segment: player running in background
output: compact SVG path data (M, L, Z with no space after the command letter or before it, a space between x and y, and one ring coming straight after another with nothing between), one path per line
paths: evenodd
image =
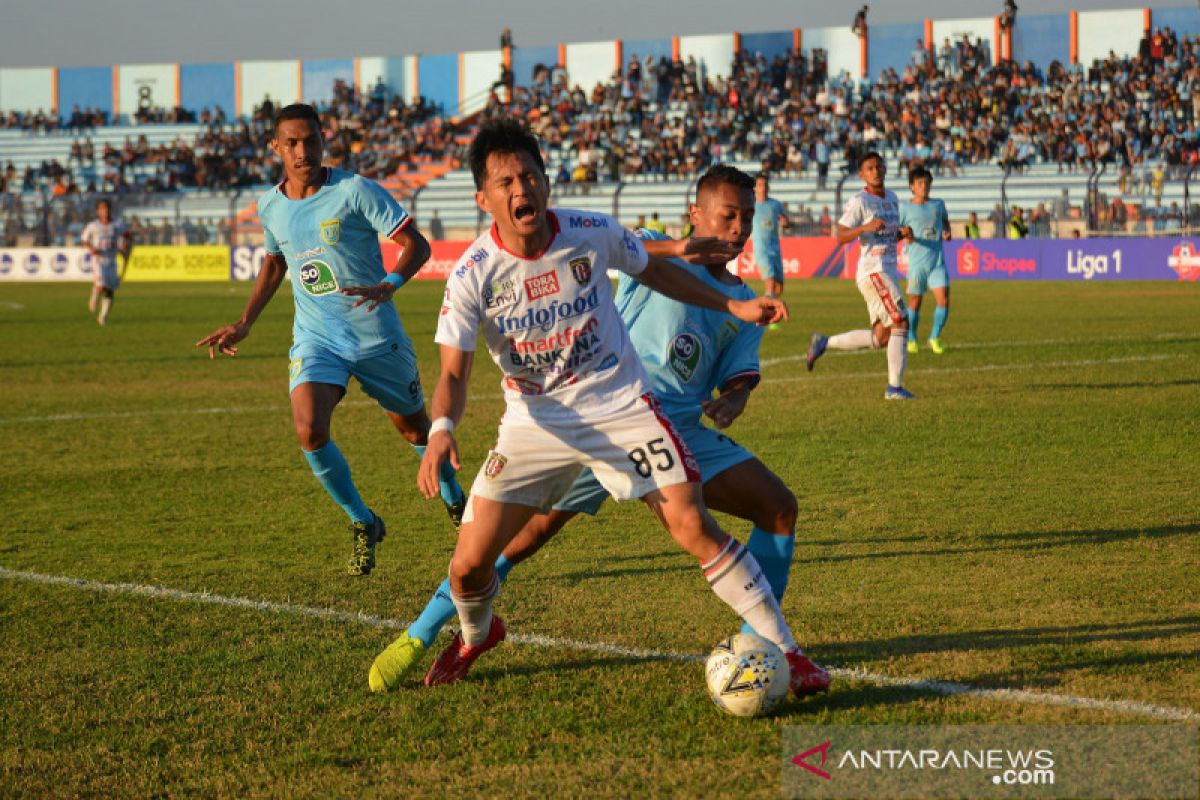
M765 173L760 173L755 180L755 204L752 239L754 259L764 283L764 294L769 297L779 297L783 294L784 272L781 252L780 235L780 227L791 227L781 202L769 197L769 179Z
M197 341L197 346L208 346L211 359L217 351L232 356L286 276L290 274L295 305L289 391L295 428L303 452L316 478L350 518L354 549L346 571L352 575L367 575L375 565L375 546L385 535L384 521L367 507L354 484L348 464L330 436L331 417L353 375L386 412L401 435L423 456L429 429L414 351L391 299L395 291L416 273L430 256L430 247L407 213L379 184L351 173L322 166L323 146L319 117L310 105L296 104L283 108L276 116L272 148L282 161L285 179L258 200L258 213L263 225L267 256L241 319ZM440 494L456 523L466 501L449 464L440 472ZM390 272L384 270L377 235L383 234L402 247L399 259Z
M505 638L505 625L491 610L500 585L494 563L535 513L549 511L586 465L617 500L642 498L681 546L698 559L712 590L754 629L788 654L794 690L806 692L815 666L808 670L757 559L720 528L704 507L695 458L662 411L614 305L607 270L613 267L680 301L724 311L746 322L767 323L786 317L786 307L775 299L736 300L665 259L649 257L639 239L608 216L547 208L549 185L536 139L514 119L500 119L482 125L468 152L480 207L494 218L492 229L475 242L448 281L436 339L441 346L441 374L433 401L434 422L418 483L427 497L436 492L436 476L443 462L459 463L453 429L464 413L478 329L504 376L506 407L495 445L475 479L449 571L451 594L462 629L434 662L425 680L427 685L449 684L464 677L475 659ZM675 243L674 253L724 264L738 253L729 244L692 239Z
M132 248L130 235L124 223L112 219L110 200L100 199L96 205L97 218L86 225L80 234L80 242L93 257L95 272L88 308L90 313L96 313L99 300L99 312L96 322L105 327L124 269L118 272L117 255L121 256L126 267Z
M866 302L872 328L851 331L828 337L816 332L812 335L807 356L807 367L810 372L826 349L853 350L887 347L888 385L884 394L885 399L908 400L915 397L903 387L908 321L903 298L898 287L896 252L899 238L909 238L912 230L899 226L899 202L894 193L884 187L886 167L879 153L869 152L860 160L859 175L867 186L847 202L843 215L835 227L838 244L846 244L857 238L860 244L856 283Z
M777 602L781 600L787 584L793 549L797 502L782 480L742 446L700 421L703 414L711 418L718 429L726 429L742 412L760 376L758 354L763 328L739 320L726 313L684 304L652 290L623 272L618 279L616 306L665 413L696 458L702 479L704 506L750 521L754 527L745 548L760 564ZM715 237L741 249L749 235L755 210L752 179L740 170L724 165L711 168L699 181L690 214L696 237ZM579 513L595 515L610 495L587 468L549 514L534 515L495 563L501 582L513 566L528 558ZM418 619L376 659L369 674L373 691L394 690L455 613L448 579L438 589ZM692 266L677 260L680 266L730 298L752 300L754 293L722 264ZM650 256L668 256L678 252L678 243L645 229L638 232ZM809 688L816 691L828 687L828 675L814 666L810 671Z
M914 354L918 352L917 336L923 295L927 289L932 291L936 303L933 325L928 342L931 350L940 355L945 351L940 336L948 317L949 307L949 278L943 250L943 242L951 238L950 224L943 201L929 197L933 177L927 168L920 166L909 172L909 183L912 193L912 200L901 204L900 225L913 231L913 237L906 247L908 263L908 334L907 351Z

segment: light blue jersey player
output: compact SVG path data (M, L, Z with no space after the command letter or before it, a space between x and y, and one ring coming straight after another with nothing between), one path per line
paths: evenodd
M779 297L783 292L784 275L780 237L781 228L791 226L781 202L769 197L769 180L765 174L760 174L755 181L755 204L752 240L754 259L765 285L763 290L767 296Z
M402 436L422 454L430 431L414 352L391 299L395 291L417 272L430 255L430 247L405 210L378 184L350 173L321 166L323 147L319 117L311 106L297 104L283 108L276 117L272 148L281 160L286 178L259 199L258 212L264 231L266 258L242 318L200 340L197 345L232 356L286 276L290 274L295 305L289 391L295 428L303 453L320 483L350 518L354 547L347 571L353 575L367 575L375 565L375 544L385 536L385 524L363 501L353 482L347 462L330 437L331 415L352 377L383 407ZM464 498L451 467L442 477L442 498L452 516L460 520ZM381 233L403 248L392 271L384 271L378 240Z
M899 223L912 229L913 237L907 244L908 268L908 315L909 321L907 349L910 354L918 352L917 336L922 298L927 289L933 292L936 304L933 327L929 339L930 348L936 355L944 352L941 334L948 317L949 305L949 277L943 250L943 242L951 238L949 219L943 201L929 197L933 175L924 167L918 167L910 172L909 182L913 195L912 200L901 204Z
M705 506L752 522L753 528L746 547L759 563L777 601L786 589L794 542L797 501L782 481L751 453L722 432L742 413L750 394L759 381L758 351L763 329L740 321L727 314L681 304L623 275L619 279L615 302L670 425L695 457L702 477ZM752 298L755 294L723 264L693 265L677 259L694 242L717 238L742 248L750 234L754 212L753 181L742 171L723 165L712 168L701 178L690 214L695 230L693 239L678 241L645 229L637 231L650 255L674 258L694 275L716 289L736 299ZM514 565L533 554L578 513L596 514L609 496L590 471L584 470L550 513L537 515L516 535L495 564L502 581ZM371 687L378 692L396 688L455 612L448 582L443 582L418 619L376 659L371 671ZM824 690L829 684L829 674L801 655L793 665L807 693ZM702 424L702 416L709 416L716 429Z

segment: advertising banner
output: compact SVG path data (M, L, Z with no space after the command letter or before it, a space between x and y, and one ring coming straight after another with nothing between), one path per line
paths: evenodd
M466 241L432 241L430 244L432 253L429 260L416 275L414 279L434 279L444 281L455 267L459 258L464 252L470 243ZM235 246L229 249L225 268L227 277L233 281L256 280L266 255L265 249L260 246ZM400 247L392 241L386 241L380 244L384 267L394 264L399 255Z
M123 280L131 282L161 281L180 282L222 281L229 279L230 247L217 245L180 247L164 246L139 246L135 245Z
M94 273L91 255L84 248L74 247L56 248L12 248L0 249L0 280L15 281L91 281Z
M1051 239L1006 240L1002 239L951 240L943 247L952 280L1059 280L1082 281L1142 280L1200 281L1200 237L1166 237L1153 239L1133 238ZM829 237L787 237L780 241L786 279L855 276L859 248L856 242L841 247ZM462 241L431 241L432 256L416 278L443 280L466 258L477 256L466 252L470 242ZM241 246L228 250L218 247L185 249L226 254L225 274L232 280L253 280L257 275L265 253L261 247ZM46 279L15 277L28 251L9 250L0 265L0 279ZM760 277L750 241L745 251L730 268L743 279ZM399 247L390 241L381 245L384 263L392 264L398 256ZM907 276L907 260L903 245L897 257L900 276ZM55 257L61 262L79 249L67 248L40 252L66 254ZM37 268L45 272L48 255L38 255ZM148 247L135 250L135 262L140 251L173 249ZM90 264L80 263L80 270L90 270Z

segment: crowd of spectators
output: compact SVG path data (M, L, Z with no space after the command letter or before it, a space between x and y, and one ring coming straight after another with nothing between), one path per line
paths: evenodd
M1200 41L1162 29L1146 35L1138 54L1124 59L1111 54L1087 69L1054 62L1044 71L1030 63L994 62L987 42L965 38L929 49L917 41L910 64L901 73L889 68L873 80L826 74L824 54L787 53L770 58L745 52L737 54L729 78L709 77L691 58L687 62L632 58L627 66L589 92L570 86L562 69L543 69L529 89L516 89L512 105L568 164L558 179L574 179L577 164L589 180L645 175L667 178L693 175L711 161L732 158L757 162L773 173L803 174L813 169L822 185L839 153L850 170L867 149L885 150L907 166L922 162L939 174L955 174L962 164L991 164L1019 172L1035 162L1058 163L1060 170L1080 170L1107 163L1129 178L1161 162L1170 176L1199 161L1196 118L1200 108ZM503 114L508 108L494 98L490 111Z
M537 65L528 86L514 87L511 75L496 82L481 116L515 114L526 119L547 146L553 181L564 188L628 179L687 179L720 160L750 161L775 174L815 175L820 190L826 187L833 163L852 170L865 150L882 150L904 167L922 163L939 174L955 175L961 166L989 164L1018 173L1036 162L1057 163L1059 170L1085 170L1109 164L1119 176L1121 193L1162 196L1162 183L1200 161L1200 40L1163 29L1146 32L1135 55L1098 60L1088 67L1052 62L1044 71L1031 63L995 62L986 42L965 37L929 48L916 41L910 62L901 72L888 68L873 79L854 79L847 73L829 75L825 52L737 53L727 76L713 75L697 60L631 56L609 79L588 89L573 83L562 65ZM275 104L268 99L248 117L229 121L218 111L200 113L201 131L194 139L152 144L143 136L127 138L122 146L94 144L88 133L109 122L102 111L75 108L65 120L42 112L6 115L1 124L33 131L65 130L76 135L67 164L51 162L16 173L9 163L0 180L8 192L48 186L54 197L82 192L156 192L194 187L220 191L270 183L278 170L268 146ZM422 98L407 104L380 83L361 91L338 81L330 100L318 105L330 163L382 180L423 159L463 160L469 128ZM181 121L181 114L151 108L141 121ZM74 175L94 176L88 186L76 186Z

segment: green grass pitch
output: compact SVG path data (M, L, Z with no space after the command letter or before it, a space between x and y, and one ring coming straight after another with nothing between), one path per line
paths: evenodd
M802 359L810 332L862 327L865 310L852 282L826 280L788 284L793 321L763 339L764 379L732 433L782 476L799 498L798 544L784 611L814 659L843 670L829 695L786 703L773 719L738 720L718 714L706 696L700 664L560 644L507 643L480 661L467 682L433 691L413 683L386 697L367 692L367 667L398 631L346 617L319 618L281 610L283 604L410 620L443 576L455 538L440 503L422 501L415 487L416 457L356 386L335 415L333 432L364 495L389 523L375 573L363 580L341 574L350 541L342 513L324 496L297 449L286 401L291 298L277 297L235 359L210 360L192 342L240 314L249 285L129 285L120 292L107 329L88 318L84 285L6 285L0 319L2 521L0 525L0 796L220 796L257 797L555 795L779 796L781 727L806 724L1155 722L1157 718L1117 706L1083 707L882 684L871 676L917 678L1062 696L1151 704L1200 715L1200 479L1200 284L956 284L943 357L925 350L908 360L914 403L886 403L884 354L830 354L808 375ZM497 606L515 634L700 655L737 626L691 562L638 504L608 505L596 519L581 520L510 577ZM491 443L502 406L495 367L480 357L460 438L469 483ZM396 301L417 348L428 394L438 371L433 337L440 285L405 286ZM260 609L103 590L115 582L276 603ZM50 584L29 579L29 573L88 581ZM747 525L721 519L744 540Z

